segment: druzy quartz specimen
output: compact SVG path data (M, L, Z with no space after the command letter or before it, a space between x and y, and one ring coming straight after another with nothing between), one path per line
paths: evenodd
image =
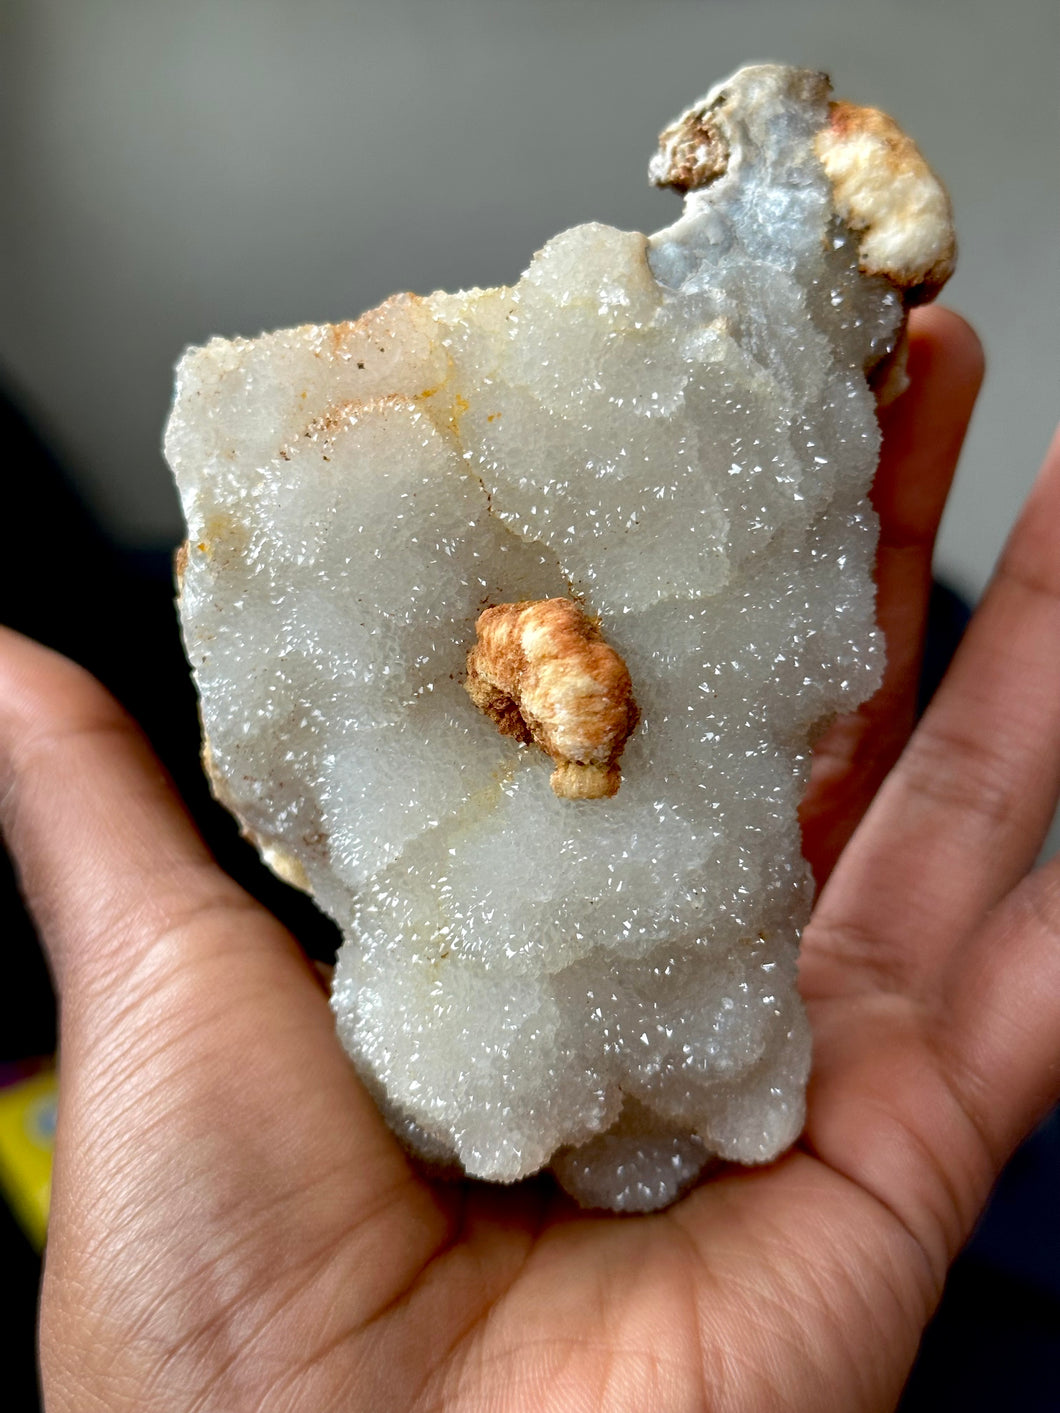
M754 1164L776 1157L799 1134L811 1046L795 986L797 944L812 898L796 817L814 732L870 695L879 682L884 648L874 624L875 517L866 499L878 457L877 400L899 394L905 307L936 293L953 265L948 199L911 143L884 114L832 101L825 75L765 64L740 71L666 129L650 174L687 194L681 219L651 237L590 224L557 235L512 288L396 297L357 321L211 343L184 356L166 442L189 524L180 571L183 629L200 696L212 786L279 875L309 890L344 931L332 996L341 1041L403 1143L431 1164L508 1182L548 1166L582 1204L643 1211L671 1202L714 1157Z

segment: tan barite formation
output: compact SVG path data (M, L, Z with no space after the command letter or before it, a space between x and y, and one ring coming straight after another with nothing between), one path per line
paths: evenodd
M589 224L554 237L513 287L393 298L358 321L211 343L184 356L165 444L189 521L181 591L182 628L199 690L211 782L274 869L309 890L344 931L331 998L342 1043L403 1144L434 1166L511 1182L547 1166L583 1205L647 1211L670 1203L715 1159L765 1163L787 1148L801 1130L811 1042L796 988L797 943L813 897L796 818L815 734L871 695L882 677L883 645L874 624L875 515L867 498L880 446L875 402L900 395L906 307L935 293L954 263L947 196L912 144L884 114L833 101L825 75L762 64L732 75L666 130L650 174L684 194L684 214L652 237Z
M550 782L556 796L576 801L614 796L620 785L619 756L638 718L628 671L620 656L602 639L598 627L571 599L559 598L536 602L499 605L485 610L476 623L476 644L468 655L466 688L473 702L505 733L524 743L536 742L556 763Z
M859 266L863 274L883 276L903 291L910 304L931 300L952 275L956 260L956 242L950 197L911 139L890 116L877 109L833 100L827 104L827 122L817 130L813 148L831 184L835 210L850 231L858 233ZM687 110L660 134L660 148L648 167L653 183L685 193L704 188L728 170L731 147L725 133L734 103L738 106L746 100L747 86L731 82L717 86L707 97ZM827 77L805 71L810 87ZM772 66L741 70L740 79Z

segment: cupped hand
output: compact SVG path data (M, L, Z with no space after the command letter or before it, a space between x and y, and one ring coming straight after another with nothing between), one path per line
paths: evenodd
M424 1181L405 1160L337 1045L322 983L292 938L215 867L137 728L80 669L10 633L0 638L0 815L62 996L60 1114L41 1318L41 1372L50 1413L472 1410L476 1413L799 1409L843 1413L893 1407L944 1279L1006 1156L1060 1089L1060 861L1030 873L1055 802L1060 774L1060 445L1056 445L943 688L909 741L934 534L980 376L978 343L956 316L927 309L913 321L912 388L885 416L885 456L874 497L883 520L878 581L890 666L881 696L822 741L804 814L808 852L825 887L804 942L801 976L817 1047L805 1136L791 1153L764 1169L726 1169L664 1213L626 1218L579 1212L545 1177L508 1188Z

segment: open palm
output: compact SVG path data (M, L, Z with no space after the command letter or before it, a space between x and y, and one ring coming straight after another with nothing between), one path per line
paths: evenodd
M912 390L886 414L885 456L875 494L882 521L879 605L891 662L881 695L822 741L804 814L806 846L824 889L804 944L800 977L816 1037L807 1129L797 1148L766 1169L723 1169L665 1213L624 1218L581 1212L545 1177L510 1188L424 1181L407 1163L337 1045L322 983L291 937L214 866L137 729L81 670L10 633L0 638L0 816L55 970L61 997L62 1087L51 1228L42 1301L42 1371L52 1413L284 1410L563 1410L843 1410L893 1407L944 1279L1004 1159L1060 1087L1060 862L1027 876L1054 806L1060 774L1060 452L1046 469L946 684L908 746L934 532L980 377L977 341L952 314L922 310L913 322Z

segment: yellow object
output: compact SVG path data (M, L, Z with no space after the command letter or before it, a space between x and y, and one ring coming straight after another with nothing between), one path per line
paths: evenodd
M50 1067L0 1090L0 1184L11 1207L36 1249L41 1250L44 1246L50 1197L57 1091L56 1072Z

